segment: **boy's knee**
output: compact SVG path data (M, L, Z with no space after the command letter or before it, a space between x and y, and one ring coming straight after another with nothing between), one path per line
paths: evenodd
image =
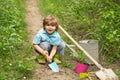
M45 50L50 50L51 47L49 43L48 42L44 42L40 44L40 47Z
M65 48L66 47L65 42L61 42L59 46L61 48Z

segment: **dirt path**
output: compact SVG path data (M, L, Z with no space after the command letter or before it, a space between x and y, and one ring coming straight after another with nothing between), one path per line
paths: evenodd
M40 30L42 23L42 17L39 12L39 8L37 6L37 0L26 0L26 11L27 9L26 19L28 26L27 27L30 39L31 42L33 38L37 31Z
M36 63L37 64L37 68L35 70L35 74L33 76L33 80L79 80L79 78L78 74L75 73L73 68L67 68L63 67L60 65L59 64L60 72L56 73L55 73L51 70L50 69L47 65L40 64ZM27 9L26 19L28 26L27 25L28 32L30 39L30 41L31 43L34 36L41 27L39 26L42 26L42 21L43 17L40 15L39 10L37 6L37 1L39 0L26 0L26 11Z

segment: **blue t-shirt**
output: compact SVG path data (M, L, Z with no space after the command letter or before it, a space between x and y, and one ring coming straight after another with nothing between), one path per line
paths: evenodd
M33 40L33 44L40 44L42 42L48 42L52 45L56 46L60 44L61 40L61 38L58 32L56 31L49 35L46 31L47 30L41 29L36 35Z

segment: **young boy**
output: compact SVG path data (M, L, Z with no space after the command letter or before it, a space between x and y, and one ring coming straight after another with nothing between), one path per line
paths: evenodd
M61 62L58 58L59 58L58 54L64 54L65 43L64 42L61 38L58 32L57 31L59 26L58 19L58 18L52 15L49 15L43 19L43 27L36 35L33 40L33 45L36 51L40 53L41 54L38 58L38 62L41 63L45 61L45 58L48 62L52 62L53 60L58 63L62 63ZM39 60L42 58L44 61ZM44 60L43 58L44 56Z

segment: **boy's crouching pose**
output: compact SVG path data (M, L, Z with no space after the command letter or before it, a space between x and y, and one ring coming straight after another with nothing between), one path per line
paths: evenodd
M33 45L35 49L35 50L41 55L37 57L38 62L41 63L45 63L45 58L48 62L52 62L53 60L57 63L61 63L61 61L59 59L59 54L63 55L64 53L65 44L63 40L61 38L58 32L57 31L59 26L58 19L58 18L52 15L49 15L43 19L43 27L36 35L33 40Z

